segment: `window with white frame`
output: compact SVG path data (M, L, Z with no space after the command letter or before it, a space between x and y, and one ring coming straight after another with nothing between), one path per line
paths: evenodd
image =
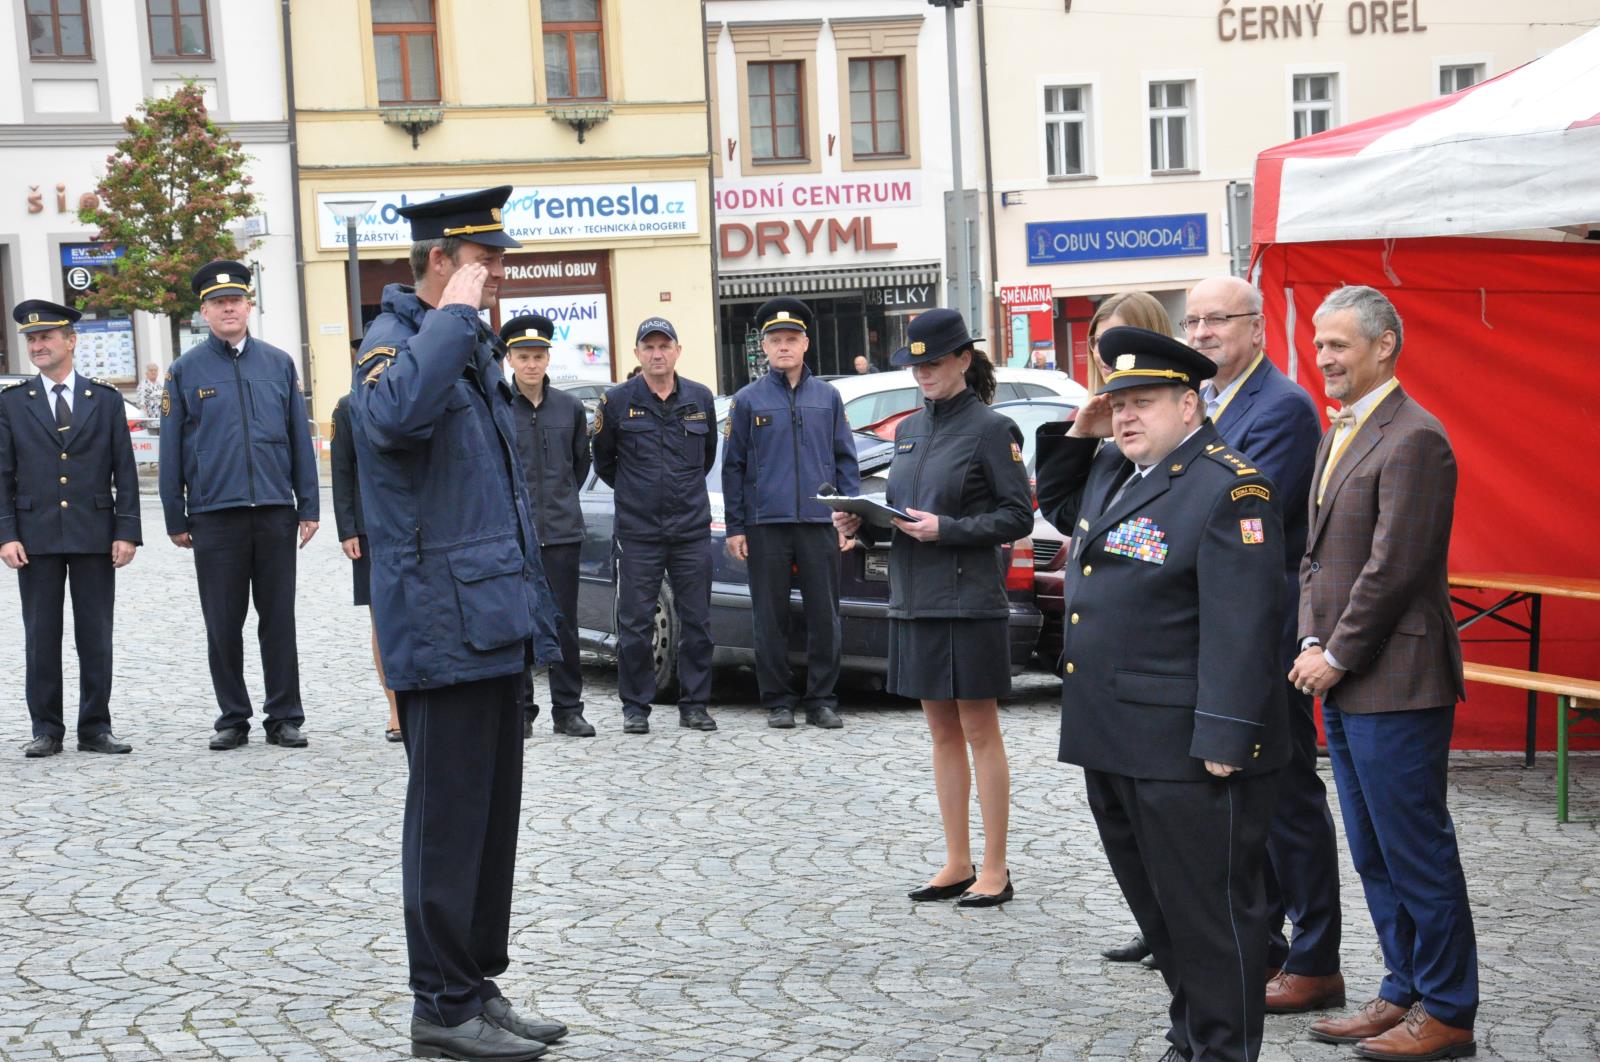
M1484 80L1486 72L1485 64L1481 63L1444 65L1439 68L1439 95L1448 95L1474 85Z
M1302 74L1293 76L1292 99L1293 121L1293 138L1297 139L1323 132L1337 125L1336 104L1337 74Z
M1165 81L1149 83L1150 166L1153 172L1193 170L1194 166L1192 109L1195 83L1191 81Z
M1090 152L1090 118L1091 88L1085 85L1045 87L1044 92L1045 114L1045 141L1048 178L1091 175L1093 168Z

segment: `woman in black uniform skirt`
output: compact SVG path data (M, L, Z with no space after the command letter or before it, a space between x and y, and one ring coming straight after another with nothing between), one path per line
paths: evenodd
M987 408L996 390L992 364L974 344L956 310L934 309L917 316L908 327L909 346L894 353L890 364L911 367L925 404L899 425L887 490L887 502L914 518L896 521L890 551L890 634L887 689L921 701L933 742L933 767L946 844L946 864L922 887L909 893L913 900L959 899L961 906L998 906L1013 897L1005 853L1009 811L1009 770L999 725L997 698L1010 690L1009 604L1005 590L1001 546L1027 535L1033 527L1031 490L1021 451L1022 434L1010 419ZM974 866L968 824L969 794L975 774L986 845L981 872ZM833 520L845 534L873 534L856 516L840 513Z
M353 441L349 420L347 394L337 402L332 415L331 456L332 490L337 531L342 551L352 562L354 605L370 608L370 549L364 529ZM385 684L375 628L371 635L374 666L389 705L389 717L385 733L387 740L399 743L401 736L395 697Z

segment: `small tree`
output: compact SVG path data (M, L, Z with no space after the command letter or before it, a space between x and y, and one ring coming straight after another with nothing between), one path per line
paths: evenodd
M208 118L203 89L191 81L166 99L147 99L139 108L143 116L131 115L123 122L128 134L107 159L107 171L96 190L99 203L79 210L79 221L97 226L96 240L124 248L114 268L99 272L92 297L95 304L121 311L141 310L168 315L174 355L179 353L179 323L192 316L200 304L189 288L193 272L209 261L235 258L240 252L226 226L253 211L256 199L245 171L247 153Z

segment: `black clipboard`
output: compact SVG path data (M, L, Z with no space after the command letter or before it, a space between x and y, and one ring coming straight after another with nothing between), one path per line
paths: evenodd
M875 495L855 497L839 495L824 496L819 495L814 499L834 510L854 514L876 527L893 530L893 519L897 518L914 522L914 518L907 513L887 505L883 495Z

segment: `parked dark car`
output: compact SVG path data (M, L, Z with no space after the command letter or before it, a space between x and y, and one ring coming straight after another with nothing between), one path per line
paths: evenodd
M841 554L842 671L880 681L887 669L888 545L867 549L857 547ZM593 473L579 494L587 531L580 553L579 636L582 647L614 661L616 650L616 564L612 539L614 514L612 490ZM715 666L754 665L754 655L746 564L729 557L724 547L725 532L721 488L721 441L717 460L707 479L711 497L714 552L711 619ZM1041 624L1041 615L1034 603L1034 563L1030 539L1024 539L1006 548L1011 639L1011 671L1017 674L1031 657ZM675 686L678 623L670 587L664 580L655 620L655 662L658 687L665 698ZM883 492L894 445L860 431L855 436L864 493ZM799 595L792 596L791 662L804 663L805 635Z
M1040 661L1053 671L1063 649L1065 558L1063 547L1066 536L1039 516L1036 507L1033 540L1035 573L1034 586L1036 603L1042 615L1043 621L1036 649ZM1018 424L1024 439L1024 457L1030 480L1036 482L1036 431L1042 424L1072 419L1079 407L1077 402L1053 398L1038 398L996 403L993 408L1009 417Z

